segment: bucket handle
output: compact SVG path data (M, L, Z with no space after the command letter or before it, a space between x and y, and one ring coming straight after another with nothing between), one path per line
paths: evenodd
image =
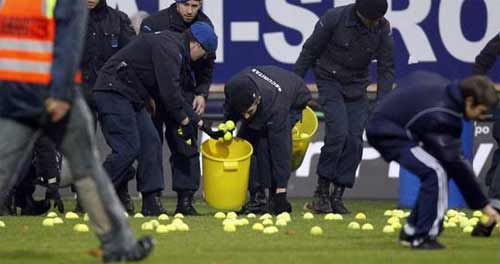
M239 162L238 164L238 162L234 162L234 161L231 162L227 161L229 162L224 162L223 165L225 171L237 171L238 169Z

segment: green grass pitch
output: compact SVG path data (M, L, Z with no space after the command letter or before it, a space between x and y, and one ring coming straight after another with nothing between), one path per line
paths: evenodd
M297 264L316 263L360 263L364 264L377 263L417 263L421 264L440 263L451 264L468 263L500 263L500 239L497 229L491 238L473 238L462 232L460 228L446 229L440 240L449 248L438 252L417 252L401 246L397 243L397 232L392 234L383 234L382 229L388 219L383 214L386 209L393 209L395 201L346 201L354 213L345 217L343 221L327 221L317 214L313 220L304 220L302 206L305 200L301 199L293 199L292 222L285 227L280 227L278 234L268 235L252 230L251 225L259 219L250 219L250 225L238 227L236 233L227 233L223 231L222 220L212 217L216 211L199 202L195 205L204 216L198 217L185 217L184 222L190 226L190 232L172 232L165 234L141 231L140 227L142 223L154 218L134 219L130 217L130 222L137 235L152 234L158 243L154 254L143 263L210 263L214 264L275 263ZM82 217L78 220L70 220L64 219L65 223L54 227L42 227L43 217L0 217L7 224L6 228L0 228L0 264L61 263L99 263L96 258L89 254L90 249L98 247L98 242L92 233L76 233L71 229L75 223L84 223ZM347 225L358 211L367 214L367 221L357 221L361 223L370 222L376 229L372 231L348 230ZM324 231L323 236L313 236L309 234L310 227L320 225ZM166 203L167 209L174 209L174 199L168 199ZM67 207L72 209L73 205L68 202ZM471 212L467 211L470 218Z

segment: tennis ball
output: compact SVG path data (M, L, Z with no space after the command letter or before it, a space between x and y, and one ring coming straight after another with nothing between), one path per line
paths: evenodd
M355 230L359 230L360 228L360 227L359 223L355 222L350 222L347 227L349 229Z
M287 226L287 221L283 219L277 219L277 220L275 224L277 226Z
M366 220L366 215L363 213L358 213L357 215L356 213L355 219L360 220Z
M87 213L85 213L83 219L85 221L89 221L89 217Z
M472 233L473 229L473 226L467 226L463 228L463 233Z
M233 224L228 224L223 226L223 230L226 232L235 232L236 230L236 226Z
M57 213L53 212L49 212L47 215L48 218L54 218L58 216Z
M227 218L223 220L222 225L227 225L229 224L236 225L236 221L238 220L234 219L229 219Z
M144 215L140 213L136 213L134 216L134 218L144 218Z
M169 225L166 225L166 229L170 232L171 231L176 231L177 230L175 226L176 225L171 224L167 224Z
M278 221L279 220L283 220L287 222L291 222L291 217L289 213L288 212L284 212L280 214L276 217Z
M331 213L329 213L324 216L324 220L328 220L329 221L334 220L334 218L335 214Z
M233 138L232 134L230 132L226 132L224 135L224 140L227 141L231 141Z
M240 225L243 225L241 226L245 225L249 225L249 220L245 218L238 220Z
M67 212L65 215L65 218L68 219L78 219L79 217L76 213L69 211L71 212Z
M226 216L227 219L236 219L237 217L237 213L233 212L228 212Z
M53 217L53 223L56 224L62 224L64 223L63 219L59 217L55 217L54 219Z
M263 233L266 234L274 234L279 232L278 228L274 226L271 226L264 228Z
M222 212L217 212L214 216L214 218L218 219L222 219L226 218L226 215Z
M227 122L226 120L225 126L228 131L231 131L235 129L235 124L232 120L228 120Z
M47 227L51 227L54 226L54 222L53 218L47 218L43 220L42 225Z
M365 231L369 231L374 230L374 228L372 224L368 223L365 224L360 228Z
M248 215L247 213L247 218L256 218L256 215L253 213L249 213Z
M183 232L186 232L190 230L188 225L184 223L178 226L176 226L176 230Z
M383 229L383 233L394 233L395 231L395 229L390 225L386 225Z
M486 224L490 223L489 222L489 216L485 214L480 218L481 223Z
M149 222L153 227L157 227L161 224L160 223L159 221L154 219L154 220L149 221Z
M265 226L273 225L273 221L270 219L266 219L261 223Z
M448 227L451 228L456 228L457 226L457 224L453 222L448 222Z
M189 139L185 141L187 145L192 145L192 141L193 140Z
M162 214L158 216L158 220L163 221L169 220L169 218L167 214Z
M455 210L451 209L447 211L446 215L451 218L452 217L454 217L459 213Z
M319 236L323 234L323 232L322 228L318 226L315 226L310 229L310 234L314 236Z
M181 213L178 213L174 215L174 218L181 219L185 218L183 217L185 216Z
M387 210L384 212L384 216L392 216L392 210Z
M333 219L334 220L338 221L342 221L343 220L343 216L340 214L334 214Z
M159 225L156 229L156 233L167 233L171 231L166 225Z
M402 218L404 214L404 211L399 209L395 209L392 211L392 215L399 218Z
M314 219L314 215L312 213L308 212L307 212L303 215L303 219L308 220Z
M402 218L406 218L410 216L411 213L409 212L405 212L402 217Z
M390 217L387 221L387 223L393 225L391 224L398 223L400 222L400 219L398 217L394 216Z
M76 232L80 232L84 233L85 232L89 232L89 229L87 225L85 224L76 224L75 226L74 224L73 230Z
M153 230L154 228L153 224L150 222L146 222L147 223L143 223L141 226L141 230L146 231Z
M181 220L183 219L177 218L175 218L172 222L172 223L176 228L183 224L185 223Z
M390 225L395 229L401 229L402 227L401 223L397 222Z
M479 223L480 219L476 217L472 217L474 218L469 219L469 225L474 226L475 226Z
M259 218L260 220L271 219L273 218L272 215L271 215L268 213L267 213L263 215Z
M6 224L2 221L0 219L0 228L5 228L6 226Z
M218 129L219 131L223 131L226 132L227 130L227 128L225 124L223 123L222 123L218 125Z
M473 217L481 218L483 214L481 211L474 211L473 213Z
M253 230L260 231L264 230L264 225L260 223L255 223L252 227Z

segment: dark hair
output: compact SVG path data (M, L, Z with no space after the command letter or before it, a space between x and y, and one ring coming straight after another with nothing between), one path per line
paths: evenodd
M498 97L495 88L494 84L488 77L479 75L474 75L463 80L458 84L461 90L464 98L472 97L474 102L474 106L481 104L491 108L496 105L498 101Z

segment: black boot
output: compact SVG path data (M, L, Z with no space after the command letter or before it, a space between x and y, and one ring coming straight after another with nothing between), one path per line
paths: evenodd
M278 193L271 196L270 197L268 205L268 213L275 215L277 215L281 213L286 212L290 213L292 211L292 207L290 203L288 201L286 195L288 194L285 192L281 193Z
M0 216L15 216L16 214L16 207L14 201L13 195L7 195L6 199L5 197L5 202L2 204L0 204Z
M133 215L135 213L135 209L133 201L130 196L128 190L128 182L125 182L120 185L117 189L117 193L118 197L122 204L125 210L129 215Z
M331 204L329 199L330 191L330 182L326 179L319 177L318 180L318 184L315 192L312 201L305 204L304 209L309 210L317 214L323 214L330 213L332 209Z
M136 262L144 259L150 255L154 248L156 242L152 238L147 236L142 238L131 248L127 250L116 251L110 252L103 252L102 259L103 263L107 263L114 262L112 263L132 262Z
M21 215L28 216L38 216L42 215L46 213L50 210L50 201L46 200L39 201L35 201L31 195L29 195L24 198L25 200L24 205L21 209Z
M167 210L164 207L161 201L161 192L150 192L148 193L142 193L142 214L145 216L158 216L162 214L167 214Z
M332 212L338 214L349 214L351 213L345 206L343 202L343 196L345 188L344 186L339 185L335 185L332 193L330 198L331 208Z
M251 213L258 214L262 214L266 213L267 209L267 199L265 191L261 190L263 191L259 191L250 194L250 198L249 199L242 208L239 212L239 214L247 214Z
M176 208L175 213L180 213L184 215L188 215L195 216L199 215L199 214L193 206L193 200L194 192L192 191L179 191L177 197L177 204Z

